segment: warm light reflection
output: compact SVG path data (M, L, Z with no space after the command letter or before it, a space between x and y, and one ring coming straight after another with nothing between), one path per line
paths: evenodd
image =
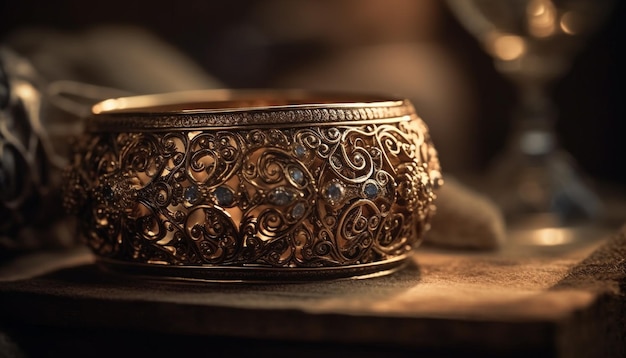
M193 90L159 94L114 98L106 100L96 104L92 108L93 114L102 114L110 111L141 110L153 106L165 106L177 103L204 103L208 101L225 101L233 98L231 90L217 89L212 90Z
M99 114L104 112L109 111L123 107L118 99L110 99L101 102L93 106L92 111L95 114Z
M544 229L539 229L532 233L532 237L530 238L533 244L544 246L553 246L566 244L572 241L572 233L566 229L560 228L542 228Z
M29 83L20 81L16 83L13 86L12 90L16 93L18 97L23 98L21 99L31 100L33 97L38 96L38 91Z
M500 59L507 61L514 60L522 56L526 51L526 45L525 41L522 37L514 35L506 34L500 34L495 36L494 36L491 44L491 48L494 55Z
M556 25L556 9L553 3L549 0L534 0L529 3L527 7L528 25L528 30L530 34L536 37L548 37L555 33Z
M579 16L573 11L569 11L564 14L561 18L560 23L560 27L563 32L570 35L574 35L580 32Z

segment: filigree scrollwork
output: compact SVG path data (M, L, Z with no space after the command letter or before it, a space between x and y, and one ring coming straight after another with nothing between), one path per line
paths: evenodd
M436 155L422 121L416 118L409 121L352 125L324 125L296 128L233 128L229 130L196 130L158 131L143 133L100 133L83 144L69 173L67 202L82 219L85 240L98 254L124 261L178 265L259 266L295 268L311 268L360 264L382 261L405 254L419 241L433 212L434 189L441 181Z

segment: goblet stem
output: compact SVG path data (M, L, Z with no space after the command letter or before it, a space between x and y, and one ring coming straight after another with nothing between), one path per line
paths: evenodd
M491 172L491 188L495 200L502 208L511 226L538 227L570 226L599 217L601 210L601 204L599 199L582 178L572 158L560 147L555 131L556 109L547 93L545 81L517 82L519 90L519 106L514 113L511 131L507 146L502 154L495 162Z

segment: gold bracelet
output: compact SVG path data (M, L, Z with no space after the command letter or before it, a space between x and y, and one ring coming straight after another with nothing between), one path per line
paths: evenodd
M94 115L88 120L86 135L80 140L72 165L66 172L65 206L80 218L80 231L103 267L113 271L191 280L300 280L382 275L400 268L410 252L422 239L434 210L435 189L443 183L438 159L426 127L408 100L286 91L228 91L216 90L121 98L104 101L94 106Z

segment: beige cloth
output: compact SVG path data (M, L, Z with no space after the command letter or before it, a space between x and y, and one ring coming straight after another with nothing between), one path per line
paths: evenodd
M445 183L437 193L438 197L436 201L437 212L432 221L431 231L427 233L424 242L427 245L456 249L472 249L489 250L496 249L502 246L506 238L506 228L504 218L498 207L486 196L477 192L453 178L444 176Z

